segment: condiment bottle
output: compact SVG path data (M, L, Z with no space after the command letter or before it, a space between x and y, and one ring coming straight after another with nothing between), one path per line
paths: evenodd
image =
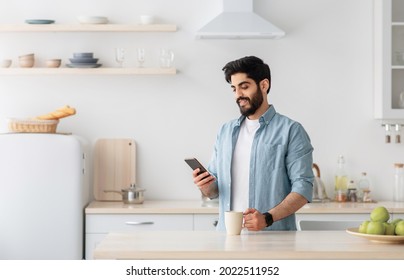
M363 201L363 197L365 189L366 190L370 190L370 187L371 183L369 178L368 177L366 172L362 172L358 182L358 186L359 190L358 195L359 195L358 199Z
M344 158L341 154L338 158L337 167L335 178L335 200L339 202L343 202L346 201L347 186L348 180L347 175L345 169L345 160Z
M401 139L400 128L401 125L400 124L396 124L395 127L395 133L396 131L395 138L395 143L401 143Z
M357 202L357 191L355 183L353 180L350 180L349 184L348 185L347 197L347 201L353 202Z
M389 124L385 124L385 143L390 143L391 141L390 125Z
M394 176L395 180L393 201L402 202L404 202L404 164L402 163L396 163L394 164L395 170L395 174Z

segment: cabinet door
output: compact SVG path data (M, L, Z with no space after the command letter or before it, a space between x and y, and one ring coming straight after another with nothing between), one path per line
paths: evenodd
M400 0L374 0L374 6L374 71L375 75L374 80L374 86L375 118L385 120L404 120L404 1Z
M194 225L193 229L196 231L203 231L208 230L208 231L212 230L212 231L216 230L216 228L218 221L219 216L216 214L194 214Z
M369 220L369 214L364 214L296 214L296 222L298 230L344 230L351 227L358 227L365 220ZM315 221L317 223L308 223L311 221ZM304 224L308 228L302 228Z
M85 259L93 259L93 252L98 243L110 232L123 232L145 230L193 230L193 214L114 214L88 214L86 217L85 251Z
M193 230L193 219L192 214L119 214L92 214L90 215L86 215L86 233L107 233L115 231L122 231L153 230Z

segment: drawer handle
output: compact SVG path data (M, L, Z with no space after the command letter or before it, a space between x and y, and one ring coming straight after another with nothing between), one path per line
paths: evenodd
M150 225L155 223L151 221L147 221L145 222L127 222L124 224L129 225Z

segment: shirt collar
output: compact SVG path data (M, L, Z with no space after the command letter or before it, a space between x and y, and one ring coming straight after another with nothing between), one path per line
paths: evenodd
M260 124L264 124L268 125L271 119L275 116L276 112L276 111L273 105L270 104L269 108L268 109L259 119ZM238 126L240 126L243 121L244 121L246 117L242 115L241 115L238 120L236 124Z

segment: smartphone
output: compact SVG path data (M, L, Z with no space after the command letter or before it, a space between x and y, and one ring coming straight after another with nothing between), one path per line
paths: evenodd
M197 174L199 175L205 172L207 172L207 169L195 158L186 158L185 161L190 167L194 170L198 168L200 169L200 172Z

